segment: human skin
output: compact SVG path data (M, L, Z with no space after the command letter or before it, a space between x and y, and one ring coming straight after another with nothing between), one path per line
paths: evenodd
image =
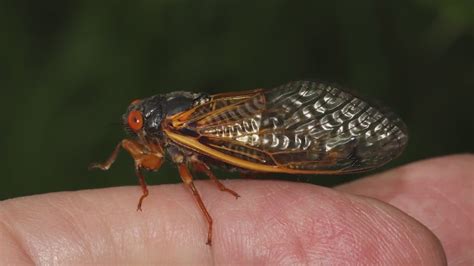
M303 183L274 181L246 180L224 181L225 185L241 194L239 200L218 190L212 182L197 180L196 184L214 220L213 246L205 245L207 225L189 192L181 184L152 186L140 213L135 210L140 191L139 187L124 187L45 194L0 201L0 264L159 264L204 265L215 264L278 265L311 264L333 265L338 264L433 265L472 265L474 245L473 223L474 203L474 155L456 155L417 162L331 189Z

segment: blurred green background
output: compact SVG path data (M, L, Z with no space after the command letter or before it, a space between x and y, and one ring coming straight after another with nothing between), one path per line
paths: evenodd
M0 199L39 193L137 184L131 158L123 152L109 172L87 171L89 162L105 160L124 133L120 126L120 117L132 99L178 90L206 91L210 93L276 86L289 81L307 78L337 82L383 102L402 116L410 130L410 141L405 153L385 168L439 155L474 151L474 0L432 1L425 0L403 1L281 1L162 1L158 0L116 1L69 0L19 1L0 0L0 78L2 118L0 138ZM148 181L152 184L179 182L179 177L171 165L167 164L159 173L148 174ZM304 180L329 185L351 179L347 177L313 176Z

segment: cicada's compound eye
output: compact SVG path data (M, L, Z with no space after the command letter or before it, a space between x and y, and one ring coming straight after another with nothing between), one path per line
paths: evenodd
M136 133L142 129L143 127L144 122L143 120L143 116L141 112L137 110L133 110L129 113L128 118L128 126Z

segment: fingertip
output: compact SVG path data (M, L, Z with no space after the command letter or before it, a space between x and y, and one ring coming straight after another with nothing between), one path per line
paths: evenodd
M354 196L367 204L367 208L374 211L372 219L365 219L362 223L361 228L365 228L367 239L362 241L370 241L377 244L375 255L380 253L381 257L374 257L375 260L368 263L373 264L382 264L401 265L446 265L446 258L444 250L438 238L425 226L405 213L393 206L384 203L378 200L361 196Z
M472 214L474 210L473 194L474 184L474 154L456 154L419 161L337 187L337 190L376 198L395 206L424 224L428 228L440 239L447 257L449 264L455 264L460 261L472 261L473 234L466 234L472 227Z

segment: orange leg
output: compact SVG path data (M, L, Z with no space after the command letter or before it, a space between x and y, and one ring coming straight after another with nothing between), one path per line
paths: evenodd
M104 170L104 171L109 169L116 159L121 147L124 140L123 140L117 144L112 153L106 161L102 163L93 163L89 165L89 170L94 169L99 169Z
M185 164L181 163L179 165L178 163L178 168L180 176L185 185L190 189L196 202L199 206L204 216L208 223L208 236L206 244L211 245L212 239L212 228L213 222L212 218L206 208L200 196L200 195L193 182L193 178L191 174Z
M122 147L129 152L134 160L135 164L135 173L139 180L140 185L143 193L140 198L138 203L137 210L141 210L142 203L144 198L148 196L148 191L144 176L141 171L142 167L149 170L158 170L163 162L163 157L161 147L150 147L158 149L155 151L150 151L148 150L150 146L145 146L138 142L131 140L125 139L119 142L112 153L108 159L103 163L94 163L89 166L89 169L97 168L103 170L108 170L113 163L116 159L121 146Z
M143 193L139 199L139 202L137 207L137 211L142 211L141 205L142 206L143 199L147 197L149 193L148 191L146 182L144 177L142 173L140 168L137 167L135 171L137 176L139 180L140 185Z
M206 164L198 160L193 160L193 165L195 169L196 170L205 173L217 186L221 191L224 191L229 193L233 195L236 199L240 197L240 195L234 191L225 187L225 185L221 183L218 179L212 172L209 166Z

